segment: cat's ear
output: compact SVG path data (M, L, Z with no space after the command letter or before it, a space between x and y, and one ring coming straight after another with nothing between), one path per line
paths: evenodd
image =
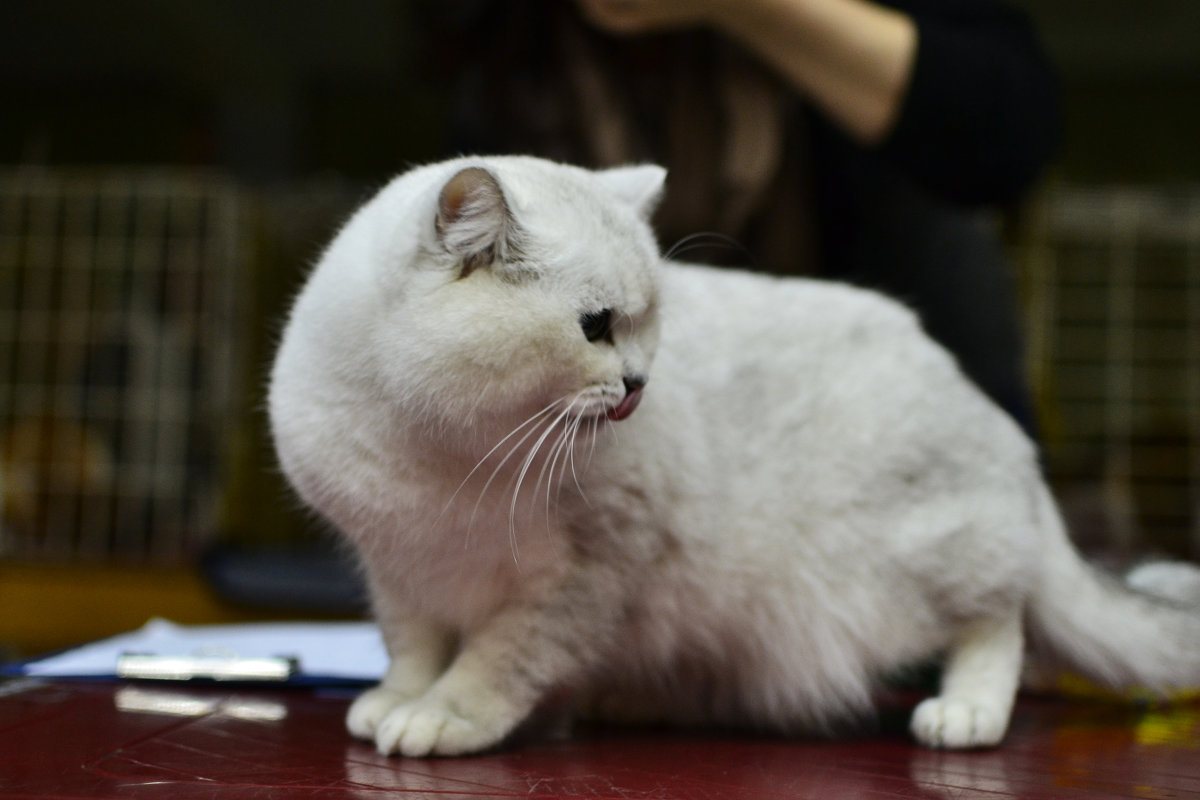
M458 172L446 182L439 195L435 226L439 241L448 251L461 259L464 277L477 268L491 264L497 257L502 257L513 236L514 221L498 181L492 173L481 167L467 167Z
M664 190L666 170L660 166L649 164L617 167L596 172L599 181L606 189L627 203L633 206L643 219L648 219L657 206Z

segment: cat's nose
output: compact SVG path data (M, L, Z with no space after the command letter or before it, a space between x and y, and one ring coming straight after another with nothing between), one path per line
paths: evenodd
M625 387L627 396L635 393L641 390L646 384L646 379L641 376L628 376L623 378L623 382Z

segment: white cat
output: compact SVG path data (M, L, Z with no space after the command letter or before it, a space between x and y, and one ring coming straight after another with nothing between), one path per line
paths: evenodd
M548 698L571 689L579 705L610 718L741 725L786 732L827 732L869 710L880 674L945 652L942 693L915 708L911 729L921 744L955 748L995 745L1006 731L1026 644L1112 686L1136 683L1161 690L1200 685L1200 610L1123 587L1087 567L1070 547L1026 436L965 379L950 356L924 336L914 315L890 299L843 285L663 263L646 220L660 193L665 173L650 165L595 172L528 158L466 158L416 169L394 180L351 219L324 255L294 306L272 374L269 407L281 466L305 501L339 527L359 553L392 663L382 683L351 705L347 727L385 753L450 755L477 752L501 743ZM1200 584L1196 569L1168 570L1180 596Z

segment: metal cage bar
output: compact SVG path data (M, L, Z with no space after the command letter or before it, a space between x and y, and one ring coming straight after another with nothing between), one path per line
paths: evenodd
M1032 372L1044 412L1047 467L1067 506L1092 527L1092 542L1119 555L1148 551L1181 556L1200 556L1200 189L1170 191L1141 187L1059 187L1049 192L1035 214L1023 251L1030 310Z
M243 201L235 184L216 175L35 172L0 174L0 498L0 557L64 560L179 561L194 553L212 534L221 493L222 443L233 426L240 368L237 357L240 288L246 271Z

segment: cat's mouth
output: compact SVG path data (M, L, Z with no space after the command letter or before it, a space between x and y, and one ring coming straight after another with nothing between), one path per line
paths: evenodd
M636 409L641 400L643 389L639 387L628 392L624 398L617 406L609 408L606 413L606 417L610 420L619 421L629 417Z

